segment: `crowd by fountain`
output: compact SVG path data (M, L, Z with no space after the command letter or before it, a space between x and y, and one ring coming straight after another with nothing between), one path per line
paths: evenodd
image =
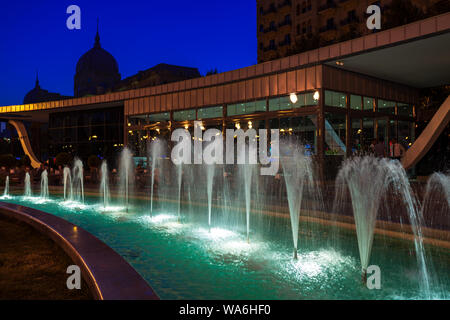
M170 210L175 213L178 223L183 223L189 213L195 215L199 205L205 203L206 211L205 222L210 233L223 224L242 232L250 243L253 230L265 228L254 212L276 215L279 207L287 207L289 216L294 260L298 258L298 252L302 245L299 241L299 226L303 215L326 211L316 166L301 144L285 140L280 149L281 170L275 177L259 177L258 165L249 164L231 165L204 164L200 165L175 165L168 160L168 146L164 141L157 139L149 146L150 190L136 190L133 154L126 147L120 155L118 186L111 186L107 161L101 163L98 206L102 212L123 212L133 214L133 199L136 194L145 194L149 204L148 211L153 220L164 210L169 211L167 203L171 203ZM347 212L349 202L353 214L363 281L366 281L377 220L394 217L398 214L408 219L401 222L410 225L414 239L415 255L420 276L421 292L430 293L430 268L424 244L422 228L426 225L424 216L429 224L449 224L450 192L450 176L437 172L428 180L422 201L418 200L412 189L406 173L399 161L369 156L351 158L344 161L334 184L335 196L331 214L341 214ZM72 169L66 166L63 171L63 205L81 209L85 204L83 162L75 158ZM50 201L47 170L41 173L39 201ZM33 199L29 173L24 178L23 196L27 199ZM10 196L9 178L7 176L2 200ZM389 205L386 201L387 197L393 201ZM399 213L398 206L405 212ZM244 215L235 215L240 211ZM438 216L438 221L432 221Z

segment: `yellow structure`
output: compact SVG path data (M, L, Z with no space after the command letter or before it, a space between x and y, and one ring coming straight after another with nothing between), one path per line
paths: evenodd
M434 143L443 131L450 121L450 95L444 102L435 114L430 122L425 129L406 153L402 160L402 164L407 170L417 164L420 160L430 149Z
M16 130L18 134L19 139L24 152L30 159L32 168L38 168L41 166L41 162L38 160L33 151L28 137L26 128L25 127L22 122L17 121L13 120L9 120L9 122Z

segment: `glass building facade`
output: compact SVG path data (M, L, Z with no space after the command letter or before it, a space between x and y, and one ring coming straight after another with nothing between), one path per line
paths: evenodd
M390 139L397 138L407 149L414 141L414 110L411 104L398 101L390 101L375 97L360 95L353 93L322 89L322 90L302 92L249 101L183 110L129 116L127 120L128 126L126 141L137 157L148 157L149 142L158 137L170 140L171 131L182 126L193 133L194 120L201 121L204 129L215 128L220 130L241 128L245 130L249 128L260 129L280 129L280 137L287 136L296 137L304 144L307 154L324 159L326 177L333 177L343 159L352 155L366 153L375 139L384 139L387 152ZM319 140L320 121L323 121L324 134L322 147Z
M109 159L114 159L123 146L123 138L124 122L123 107L112 108L65 112L51 113L49 116L49 126L48 130L49 142L49 151L50 157L54 157L59 153L64 152L72 154L77 156L84 160L91 155L95 155Z

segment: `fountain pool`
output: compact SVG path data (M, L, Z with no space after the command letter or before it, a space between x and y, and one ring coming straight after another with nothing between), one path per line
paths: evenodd
M231 227L216 220L210 232L208 226L208 207L197 207L195 215L184 215L183 223L178 222L178 202L156 203L153 215L149 214L149 201L134 200L128 211L102 212L99 197L86 197L83 209L74 209L61 205L61 199L52 196L46 204L39 204L37 199L16 196L6 201L45 211L65 219L80 226L99 238L123 256L149 283L162 299L419 299L424 298L420 290L419 271L414 253L414 244L410 241L382 237L375 234L370 262L379 266L382 272L381 290L370 290L362 286L360 278L361 266L354 231L316 224L311 233L311 227L301 222L299 226L298 259L292 260L292 236L290 219L271 216L253 217L252 221L271 226L270 231L263 234L253 231L251 241L247 243L246 225L240 229ZM434 273L440 280L439 285L431 288L431 298L450 298L450 281L448 275L450 261L447 249L429 247L427 252L433 257L439 258L441 263L435 264ZM212 213L213 217L219 214L216 207ZM329 245L336 242L340 245ZM252 228L258 227L255 223Z

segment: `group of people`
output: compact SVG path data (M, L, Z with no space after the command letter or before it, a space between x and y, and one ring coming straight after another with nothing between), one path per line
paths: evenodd
M391 139L389 143L389 148L390 149L386 150L385 141L383 137L381 137L381 138L373 140L371 145L370 146L370 151L377 157L389 157L393 159L401 160L401 158L405 155L406 151L405 147L401 144L400 144L396 138Z

